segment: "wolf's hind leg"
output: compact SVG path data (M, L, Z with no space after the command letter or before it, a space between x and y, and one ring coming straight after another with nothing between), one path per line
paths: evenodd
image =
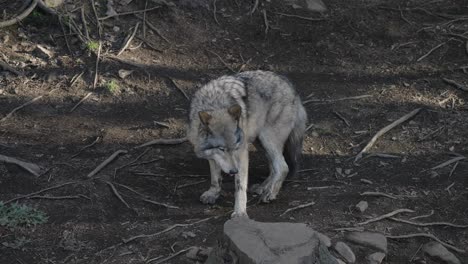
M209 160L210 171L211 177L211 185L209 189L210 190L205 191L200 197L200 201L205 204L214 204L218 197L219 197L221 190L221 183L222 179L221 174L221 168L217 165L215 161L211 160Z

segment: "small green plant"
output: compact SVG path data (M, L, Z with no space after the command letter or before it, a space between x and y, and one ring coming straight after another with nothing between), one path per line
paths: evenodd
M116 80L109 80L111 81L107 81L104 86L106 90L107 90L111 93L113 94L118 91L119 87L119 86Z
M92 40L90 40L86 42L86 49L92 52L97 52L99 48L99 42Z
M12 228L16 227L20 225L24 225L28 226L46 223L48 218L44 212L37 210L26 205L20 205L16 203L10 205L6 205L0 202L0 226L4 226Z

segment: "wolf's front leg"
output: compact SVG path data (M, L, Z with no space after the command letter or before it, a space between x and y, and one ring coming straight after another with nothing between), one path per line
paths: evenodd
M221 168L217 165L215 161L211 160L209 160L210 171L211 177L211 184L210 189L204 192L200 197L200 201L205 204L214 204L217 198L219 197L221 189L221 183L222 179L221 174Z
M248 173L248 167L249 163L248 152L248 146L243 146L239 151L239 173L235 177L235 200L234 211L231 216L232 218L241 217L248 217L246 210L247 204L247 195Z

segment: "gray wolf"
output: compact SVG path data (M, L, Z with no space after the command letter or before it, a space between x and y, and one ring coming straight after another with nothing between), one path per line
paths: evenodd
M290 82L286 78L269 71L249 71L230 76L223 76L208 83L199 89L195 94L191 103L190 120L187 136L194 147L194 151L197 157L209 160L211 179L211 187L199 197L202 203L213 204L220 195L221 187L221 171L235 177L235 202L232 217L248 217L246 212L248 171L248 144L258 140L265 151L269 161L270 175L255 191L261 195L262 202L268 202L276 198L287 175L293 175L297 170L298 159L301 154L307 116L301 101Z

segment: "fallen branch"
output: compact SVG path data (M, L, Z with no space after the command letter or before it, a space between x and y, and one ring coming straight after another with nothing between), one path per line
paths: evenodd
M463 156L458 156L460 157L456 157L449 160L438 165L431 168L431 170L434 170L442 168L456 162L458 162L467 158Z
M91 172L86 176L89 178L90 178L94 176L101 170L116 158L116 157L121 154L125 154L128 152L125 150L119 150L115 152L111 155L111 156L104 161Z
M311 202L303 204L302 204L292 208L290 208L286 210L281 214L279 215L282 216L292 211L293 211L304 208L309 207L316 204L314 203L316 202Z
M86 94L79 102L75 104L73 108L68 112L71 113L80 105L88 98L94 93L90 92Z
M123 198L115 187L111 182L107 181L104 182L109 186L110 186L111 189L114 194L127 208L132 209L129 205Z
M32 163L21 161L15 158L3 155L0 154L0 162L10 163L11 164L15 164L21 167L29 172L35 176L38 177L41 175L41 170L43 169L37 165Z
M6 21L4 21L0 22L0 28L11 26L19 22L24 19L33 11L36 6L38 2L38 0L33 0L29 6L29 7L25 9L22 13L15 17Z
M389 219L393 220L394 221L409 224L411 225L424 227L429 226L448 226L456 228L468 228L468 225L462 225L454 224L446 222L431 222L423 223L415 222L408 220L391 217Z
M131 42L135 36L138 30L139 26L140 23L138 21L134 28L133 32L127 36L124 42L124 44L117 54L117 56L121 55L129 46Z
M418 237L423 237L430 238L438 242L446 247L451 249L459 253L466 253L466 251L462 249L460 249L447 243L442 241L433 235L429 233L414 233L416 234L398 235L386 235L386 238L393 239L402 239Z
M136 147L134 148L136 149L153 145L175 145L183 143L187 141L188 139L185 137L181 138L169 139L156 139L143 144Z
M433 52L447 43L444 43L446 42L442 43L436 46L430 50L425 54L416 60L418 62L422 60L428 56Z
M386 197L392 199L400 199L392 195L380 192L364 192L359 195L364 196L379 196Z
M128 243L137 239L144 238L148 238L157 236L170 231L176 228L181 227L187 227L204 222L205 222L213 218L214 218L214 216L199 220L195 222L187 224L175 224L161 231L151 234L144 234L131 237L127 239L122 239L123 243Z
M168 257L161 259L153 264L160 264L165 262L175 257L192 249L194 247L189 247L185 249L183 249L181 250L176 253L173 254L168 256ZM146 262L147 263L152 263L153 259L151 259ZM153 260L157 260L160 258L157 258Z
M379 221L384 219L389 218L397 214L402 213L412 213L415 211L408 209L398 209L396 210L391 212L374 218L368 220L357 224L358 225L365 225L374 222Z
M323 99L325 100L310 99L303 102L303 105L310 103L327 103L341 101L350 100L354 100L366 98L373 96L371 95L361 95L359 96L354 96L341 98L333 99Z
M0 118L0 122L2 122L9 118L16 112L29 105L42 98L44 96L40 95L42 96L38 96L27 102L15 108L9 113L4 117L1 120Z
M5 62L1 61L0 62L0 68L2 68L7 71L9 71L17 75L18 76L22 76L22 73L12 67Z
M408 120L413 117L420 112L421 108L418 108L400 118L389 125L388 125L377 132L368 143L357 155L354 161L355 162L362 158L363 154L369 150L375 143L379 137L380 137L392 129Z
M17 197L4 202L4 204L6 204L22 199L28 198L50 190L56 189L67 185L78 183L79 182L75 181L73 182L68 182L60 184L50 187L44 189L28 194Z
M449 84L463 91L468 92L468 87L466 87L463 85L453 80L445 78L441 78L444 79L442 80Z

